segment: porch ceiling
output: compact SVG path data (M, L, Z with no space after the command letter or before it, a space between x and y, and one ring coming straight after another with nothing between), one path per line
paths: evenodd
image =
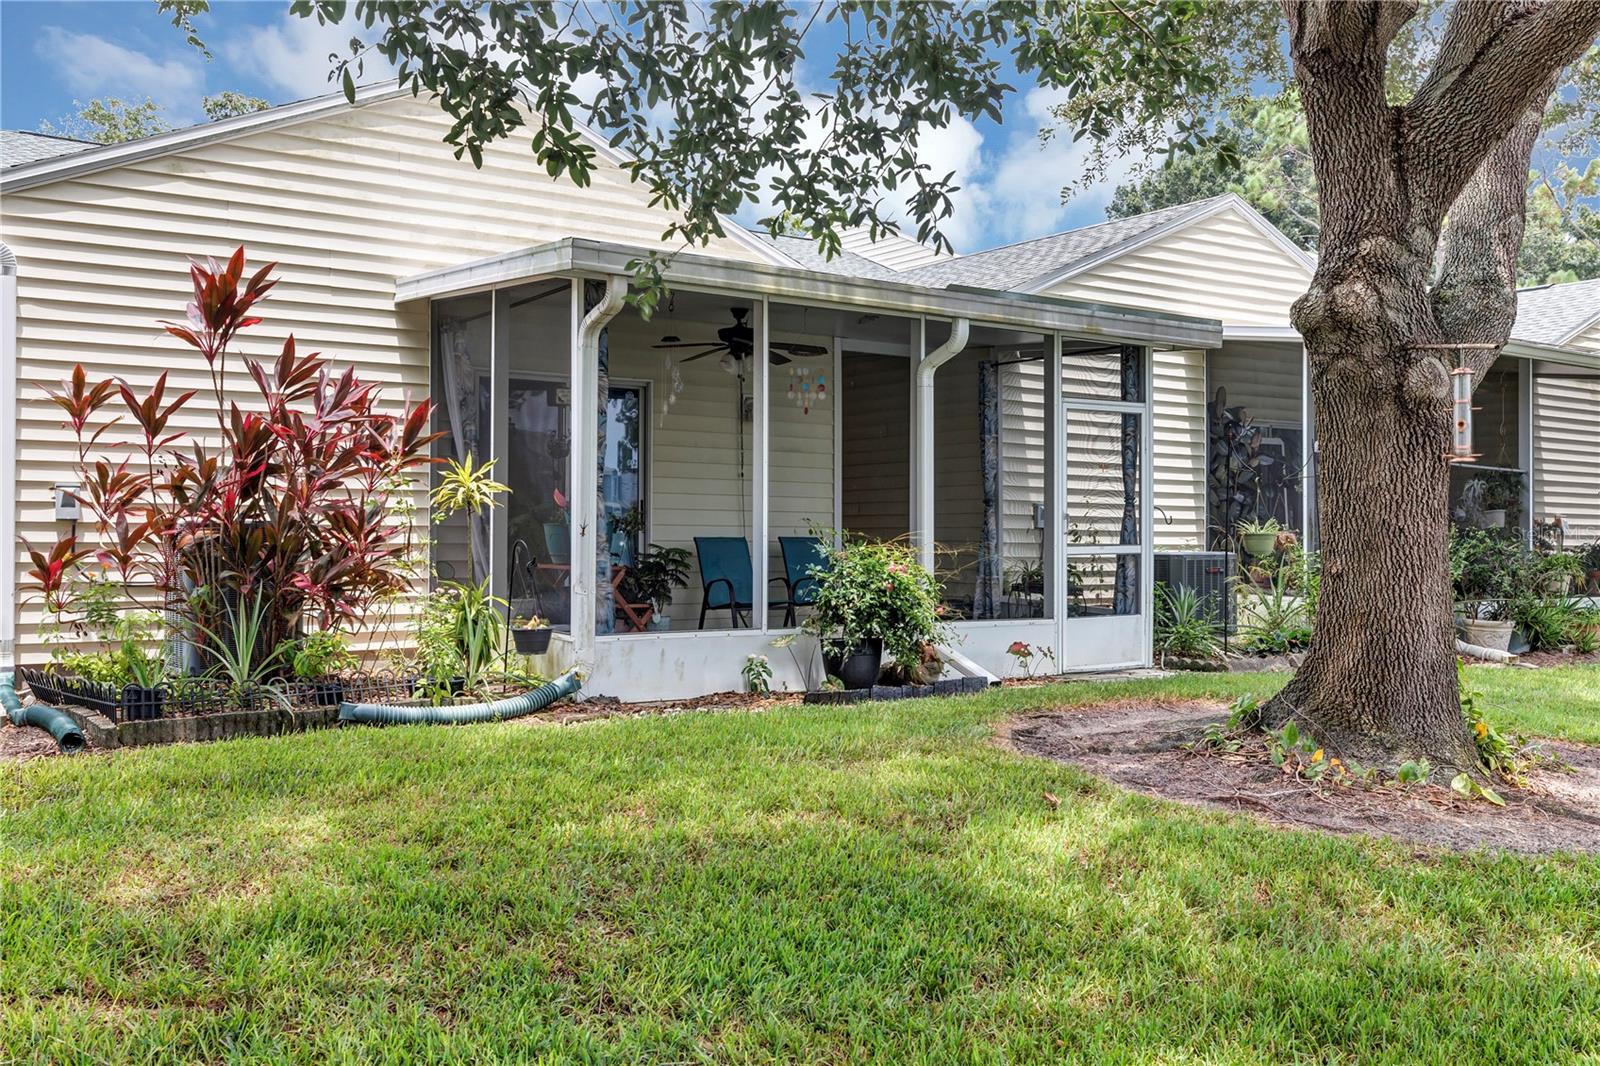
M1118 341L1170 349L1214 348L1223 340L1219 321L1041 296L930 287L683 253L673 257L665 273L669 283L682 287L773 297L789 302L868 309L901 315L927 315L943 319L966 318L973 321L1105 341ZM628 262L650 255L652 249L570 238L413 276L396 283L396 302L453 296L554 275L629 275Z

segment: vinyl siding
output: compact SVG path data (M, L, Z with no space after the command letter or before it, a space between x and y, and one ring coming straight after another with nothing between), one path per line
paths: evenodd
M1310 283L1310 271L1234 209L1228 208L1049 288L1049 295L1219 319L1227 326L1288 326L1290 307ZM1156 514L1154 541L1158 548L1192 547L1204 543L1206 527L1205 479L1207 356L1206 352L1155 352L1152 371L1154 460L1153 491ZM1296 360L1292 382L1266 382L1263 409L1287 415L1292 407L1292 424L1300 424L1300 377Z
M1304 293L1311 277L1309 270L1231 207L1051 287L1048 294L1103 303L1131 306L1218 319L1226 325L1289 325L1289 310L1294 300Z
M845 528L885 540L906 535L910 520L910 361L903 357L853 353L845 349L842 367L843 389L840 401L842 424L841 487L842 520Z
M1533 436L1535 469L1534 504L1536 517L1544 519L1559 515L1567 521L1566 543L1575 544L1600 539L1600 377L1560 376L1560 369L1541 363L1533 386Z
M53 518L49 485L69 478L75 447L40 384L61 381L79 361L98 374L119 373L141 391L164 369L172 369L169 390L208 387L199 360L157 327L157 320L183 317L189 257L223 256L243 242L254 263L277 260L281 282L263 307L267 321L239 346L246 355L270 356L292 331L303 349L322 350L388 387L390 401L427 394L429 373L429 325L426 305L394 306L395 280L424 271L572 235L641 244L655 243L668 221L618 167L602 161L588 189L550 179L536 166L524 139L488 150L481 171L455 158L441 141L449 123L429 101L399 97L8 194L1 214L6 242L19 258L18 295L19 426L18 534L40 546L63 532ZM18 634L20 659L36 658L37 608L24 606ZM184 429L203 430L211 417L201 396L178 419ZM755 254L730 239L712 246L713 253L747 260ZM229 398L249 400L240 373Z
M870 237L868 228L847 229L841 236L841 245L844 251L851 252L878 263L893 270L905 270L950 257L947 252L942 254L904 234L884 235L874 242Z

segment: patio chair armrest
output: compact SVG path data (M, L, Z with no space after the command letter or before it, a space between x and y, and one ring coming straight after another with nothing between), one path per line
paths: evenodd
M726 594L730 605L737 605L735 593L735 588L730 578L716 578L704 584L703 595L705 602L711 603L714 590L719 586L726 586ZM716 605L720 607L728 605Z

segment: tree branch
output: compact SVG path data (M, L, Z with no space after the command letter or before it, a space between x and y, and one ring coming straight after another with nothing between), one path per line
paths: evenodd
M1505 344L1515 319L1517 264L1525 223L1526 184L1532 150L1538 138L1546 104L1557 76L1553 72L1512 130L1484 159L1451 209L1443 238L1442 272L1430 291L1430 301L1444 342ZM1469 349L1462 352L1461 365L1471 366L1480 380L1499 353L1497 349Z
M1414 155L1407 163L1418 210L1426 216L1449 209L1491 150L1506 137L1526 112L1549 96L1555 75L1585 52L1600 32L1600 0L1519 0L1512 2L1457 5L1446 29L1434 68L1405 110Z

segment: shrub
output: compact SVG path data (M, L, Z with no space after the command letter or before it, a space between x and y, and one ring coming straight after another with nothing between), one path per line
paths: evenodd
M918 560L915 548L903 542L877 540L847 533L829 556L828 564L815 572L818 587L813 613L805 620L804 628L823 637L841 637L851 644L868 639L882 639L886 651L902 664L920 663L924 657L924 646L940 643L946 636L939 582Z
M294 676L301 680L313 680L331 677L355 668L360 660L349 649L342 635L336 631L324 630L311 633L300 640L295 647L291 663Z
M1282 654L1302 648L1309 644L1313 632L1306 599L1292 596L1286 582L1281 578L1265 589L1250 589L1245 598L1251 607L1241 613L1243 620L1241 631L1242 643L1246 651L1258 654Z
M1205 613L1203 602L1197 590L1187 586L1174 591L1159 583L1156 589L1156 607L1154 623L1154 647L1158 656L1206 660L1220 659L1222 651L1215 626Z
M210 641L213 658L228 650L240 604L259 605L262 648L275 650L311 615L325 627L361 621L372 604L410 586L410 523L401 517L414 472L429 462L429 401L384 412L379 389L314 353L300 354L291 335L274 361L239 360L257 396L249 411L231 400L230 348L237 335L261 323L255 307L274 287L271 263L246 276L243 247L227 262L192 265L193 298L184 323L165 323L166 331L199 352L209 377L215 426L202 434L179 428L175 419L196 393L168 394L166 372L142 395L120 378L91 381L81 365L51 395L78 441L79 496L102 543L92 555L119 579L120 593L136 602L154 588L157 608L178 612L188 637ZM67 536L48 553L32 552L35 579L48 607L62 608L73 570L89 554ZM93 456L90 452L114 423L131 431L128 447ZM121 414L108 418L107 405L120 406Z

